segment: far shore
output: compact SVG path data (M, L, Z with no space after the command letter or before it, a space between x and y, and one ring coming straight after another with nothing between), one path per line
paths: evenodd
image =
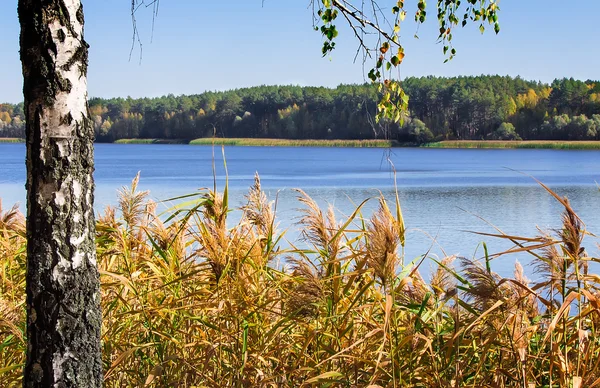
M25 141L25 139L19 138L0 138L0 143L24 143Z
M449 140L439 142L427 143L419 146L427 148L449 148L472 149L476 148L481 149L561 149L584 150L600 150L600 141L565 141L543 140L521 141L502 141L484 140L480 141L468 140Z
M114 141L114 144L188 144L189 142L188 140L178 139L122 139Z
M336 147L359 148L383 148L402 147L425 148L468 149L556 149L579 150L600 150L600 141L563 141L545 140L523 141L465 140L450 140L420 144L379 139L373 140L338 140L310 139L297 140L291 139L239 138L201 138L190 141L181 139L122 139L115 141L115 144L178 144L201 145L256 146L305 147ZM0 138L0 143L18 143L26 141L21 138Z
M373 140L347 140L339 139L335 140L317 139L304 139L300 140L288 139L245 138L202 138L190 141L190 145L214 145L241 146L272 146L295 147L338 147L361 148L387 148L401 146L396 140L385 140L381 139Z
M190 141L157 139L123 139L116 142L122 144L179 144L202 145L249 146L315 147L377 148L405 147L416 148L476 149L567 149L600 150L600 141L566 141L544 140L520 141L472 140L450 140L420 144L412 142L399 142L395 140L349 140L339 139L335 140L315 139L283 139L261 138L201 138Z

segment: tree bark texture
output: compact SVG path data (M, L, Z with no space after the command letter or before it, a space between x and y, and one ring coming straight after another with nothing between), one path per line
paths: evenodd
M26 288L28 349L23 382L23 387L72 387L93 388L102 386L102 368L100 344L101 319L99 281L95 250L95 224L93 206L93 132L87 104L87 78L88 46L83 37L83 10L80 0L18 0L18 10L21 27L20 49L24 81L24 98L26 121L27 161L27 283Z

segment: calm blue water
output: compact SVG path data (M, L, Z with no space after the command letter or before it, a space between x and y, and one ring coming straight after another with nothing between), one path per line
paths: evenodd
M389 151L377 149L253 147L229 147L225 149L232 202L237 206L243 204L243 195L252 183L255 172L259 172L264 187L273 200L278 195L278 212L281 229L293 227L299 205L293 188L301 188L324 205L329 203L335 206L341 218L352 213L354 205L367 198L377 197L380 191L392 200L394 179L388 158L397 169L397 180L408 232L406 252L407 261L433 248L432 252L440 256L446 254L481 255L481 250L476 253L476 246L485 239L491 253L510 248L510 244L490 238L484 238L464 231L494 232L493 228L476 216L482 217L511 235L539 235L538 229L557 228L560 224L560 205L526 174L534 176L571 201L591 232L600 233L600 193L595 183L600 181L600 151L400 149ZM96 206L98 210L116 201L116 189L128 184L137 172L141 171L141 189L150 190L153 198L161 200L193 192L197 189L214 185L212 169L213 151L209 146L166 145L127 145L97 144L96 149ZM0 196L6 205L25 201L25 146L21 144L0 144ZM493 267L504 275L511 274L515 257L499 258ZM215 149L215 166L219 177L225 176L221 148ZM589 240L587 246L589 254L598 254L597 240ZM370 214L377 204L374 199L365 206L365 215ZM521 254L518 259L526 264L528 257ZM293 240L298 236L292 231L287 236Z

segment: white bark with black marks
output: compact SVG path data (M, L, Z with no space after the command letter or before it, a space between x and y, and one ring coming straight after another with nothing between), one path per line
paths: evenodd
M19 0L19 17L21 25L21 57L24 79L27 150L27 225L28 248L27 289L27 322L28 348L23 383L24 387L79 387L92 388L102 386L102 368L100 346L100 333L101 323L99 277L96 265L95 242L95 224L93 208L93 133L87 105L87 80L88 46L83 37L84 17L80 0Z

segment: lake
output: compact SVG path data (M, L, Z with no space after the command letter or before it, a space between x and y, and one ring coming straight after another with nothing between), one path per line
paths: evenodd
M407 227L406 262L430 250L439 257L448 254L481 257L482 250L475 251L479 243L485 241L491 253L511 248L506 242L473 234L466 231L495 232L482 218L512 235L536 236L539 228L546 230L560 226L561 206L526 173L535 177L563 196L567 196L591 232L600 233L600 193L595 183L600 181L600 151L436 149L406 148L384 149L345 148L225 147L232 205L239 206L244 202L243 195L252 183L255 172L259 173L265 190L272 200L278 197L277 210L281 229L292 228L287 237L293 240L299 236L293 229L298 216L297 194L292 188L301 188L323 205L333 204L342 219L352 213L355 205L370 197L363 214L367 217L377 206L376 198L380 191L393 202L394 178L390 162L396 167L398 188ZM213 148L208 146L96 144L96 207L98 211L108 204L116 204L116 189L130 183L136 172L141 171L141 189L150 191L153 199L162 200L194 192L199 188L213 186ZM0 195L6 207L25 200L25 144L0 144ZM498 258L492 266L502 275L511 275L515 258L526 264L529 256L523 254ZM214 157L219 187L223 188L225 171L220 147L215 149ZM589 239L586 245L589 255L598 255L597 240ZM530 277L535 277L529 268Z

